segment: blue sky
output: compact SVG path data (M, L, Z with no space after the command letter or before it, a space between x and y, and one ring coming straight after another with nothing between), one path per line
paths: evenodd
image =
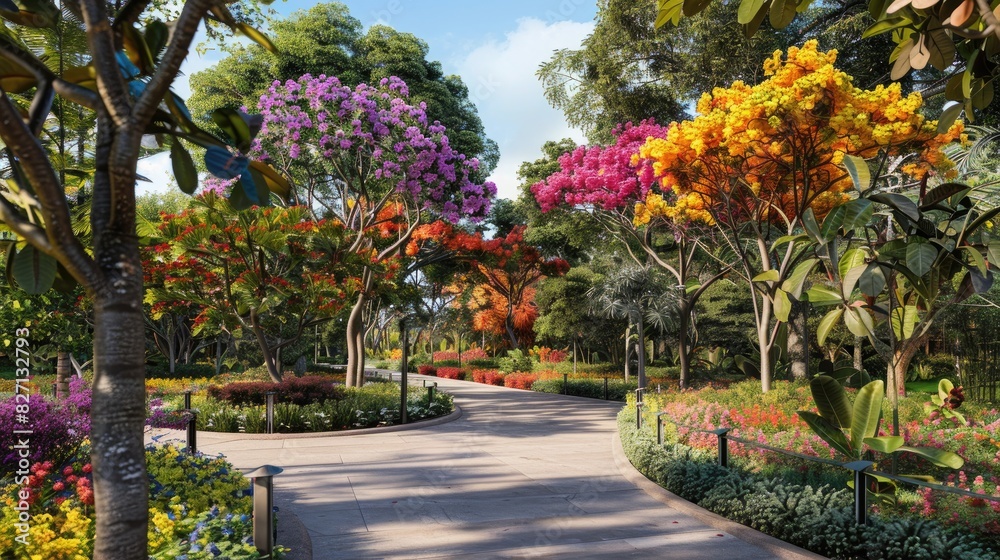
M478 108L487 133L500 146L501 160L491 179L498 184L500 197L517 197L516 171L521 162L539 158L544 141L572 137L581 143L584 139L582 133L566 125L561 113L548 105L534 74L539 64L550 58L552 51L561 48L577 48L593 28L597 0L514 0L486 1L464 0L348 0L343 2L366 28L376 23L387 24L400 31L413 33L427 42L430 50L429 59L440 61L447 73L460 75L469 87L472 99ZM152 185L140 183L140 190L165 190L170 180L168 158L160 155L140 162L139 172L154 180ZM214 64L221 55L211 51L202 56L193 53L182 69L187 75ZM281 14L285 15L316 4L305 0L272 3ZM183 96L189 91L185 83L178 83L174 89Z

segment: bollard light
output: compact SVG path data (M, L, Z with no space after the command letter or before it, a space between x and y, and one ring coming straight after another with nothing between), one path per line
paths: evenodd
M184 393L184 409L186 410L190 410L191 408L191 398L192 394L191 390L186 390Z
M728 438L726 437L729 431L729 428L721 428L710 431L718 437L718 461L720 466L724 467L728 467Z
M608 379L607 375L604 378L604 400L609 400Z
M564 372L563 387L563 393L564 395L568 395L568 374Z
M270 434L274 433L274 398L275 392L271 391L266 393L266 433Z
M428 408L433 402L436 388L439 384L435 381L430 385L428 385L426 378L423 382L423 386L427 389L428 399Z
M187 450L189 454L193 455L197 453L197 433L196 429L197 419L197 411L193 410L188 410L189 415L188 418L187 432L186 436L187 440Z
M282 468L270 465L265 465L245 475L253 480L253 543L263 558L272 558L276 537L276 529L273 516L273 477L283 472Z
M855 520L857 525L867 525L868 521L867 494L867 480L868 476L865 471L873 465L872 461L855 461L844 465L844 467L854 472L854 504Z

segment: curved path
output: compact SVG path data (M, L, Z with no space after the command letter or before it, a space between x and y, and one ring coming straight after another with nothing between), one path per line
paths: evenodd
M464 413L458 421L407 431L348 436L274 440L244 439L225 434L199 433L199 450L224 454L242 470L272 463L286 469L275 481L276 502L295 513L309 531L314 559L379 558L637 558L710 559L818 558L789 546L761 548L701 521L706 517L689 515L690 508L670 508L635 486L621 473L613 452L614 421L621 404L433 378L454 397Z

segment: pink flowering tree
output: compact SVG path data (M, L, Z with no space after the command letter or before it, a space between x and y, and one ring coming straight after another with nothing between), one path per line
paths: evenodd
M362 286L347 322L348 385L360 383L364 365L364 318L381 270L400 252L425 214L436 215L454 223L464 219L478 221L487 215L497 188L491 183L478 184L472 178L480 162L452 149L444 125L428 120L425 103L410 104L406 84L397 77L383 79L378 86L361 84L353 89L343 85L336 77L304 75L296 81L275 82L257 105L263 118L262 129L252 144L249 157L269 163L288 182L287 199L340 222L348 233L347 249L369 263L362 276Z
M669 191L650 191L656 180L652 163L639 157L639 148L651 137L665 137L668 129L648 119L637 125L628 122L614 131L615 143L608 146L581 146L559 158L561 170L530 188L544 213L561 205L590 213L603 223L637 242L651 261L670 273L676 280L680 293L677 300L679 317L678 350L680 365L680 387L686 387L689 378L692 317L695 303L707 287L722 275L717 275L700 284L692 265L697 247L694 223L708 221L696 201L676 197ZM666 235L674 239L678 254L676 262L670 262L659 253L657 240ZM645 261L633 253L633 258L641 265ZM655 206L664 211L650 211Z

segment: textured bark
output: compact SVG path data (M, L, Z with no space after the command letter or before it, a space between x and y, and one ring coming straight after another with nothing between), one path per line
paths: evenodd
M96 512L96 531L94 560L145 559L147 555L148 480L146 476L143 434L145 411L144 354L142 294L142 278L136 237L123 235L120 244L112 240L99 255L98 262L113 280L94 293L95 330L94 335L94 372L91 439Z
M363 384L364 352L362 336L364 332L362 321L365 304L365 298L362 293L358 299L350 314L346 327L346 339L348 358L346 383L347 387L356 387Z
M282 375L276 355L272 353L266 339L266 335L259 322L259 318L255 310L251 310L250 315L251 328L256 338L262 353L265 365L272 380L279 384L282 380Z
M69 394L69 378L71 375L71 361L69 352L59 351L57 355L56 378L56 398L61 399L66 398Z
M788 324L787 349L792 377L796 380L804 380L809 378L809 345L807 321L808 317L808 304L804 302L793 302Z

